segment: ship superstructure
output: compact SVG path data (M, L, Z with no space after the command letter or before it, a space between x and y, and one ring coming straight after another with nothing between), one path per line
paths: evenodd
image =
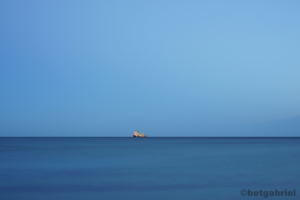
M139 133L138 129L134 132L133 137L146 137L148 136L143 134L145 133L140 134L140 131Z

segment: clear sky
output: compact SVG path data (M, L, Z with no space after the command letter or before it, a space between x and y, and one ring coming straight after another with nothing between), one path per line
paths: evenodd
M72 0L30 1L0 0L0 136L132 136L133 131L137 128L149 136L300 136L300 88L300 1L253 0L249 1L143 1L139 0L77 1ZM294 124L294 131L274 132L274 124ZM259 126L272 127L257 132Z

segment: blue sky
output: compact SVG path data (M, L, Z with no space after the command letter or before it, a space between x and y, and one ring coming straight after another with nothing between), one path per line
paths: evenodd
M0 136L131 136L136 127L150 136L300 136L300 127L287 121L300 121L300 25L299 1L29 1L0 1ZM273 123L285 126L294 126L294 132L285 131L275 132ZM248 131L263 124L269 124L273 129L266 128L262 131Z

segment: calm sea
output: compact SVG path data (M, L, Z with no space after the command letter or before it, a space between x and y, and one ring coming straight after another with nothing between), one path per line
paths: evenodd
M58 200L62 199L83 200L185 200L260 199L300 199L300 138L152 138L147 138L0 138L0 199L7 200Z

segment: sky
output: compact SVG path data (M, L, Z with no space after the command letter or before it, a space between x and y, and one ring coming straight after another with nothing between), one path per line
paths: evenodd
M137 1L60 0L42 1L0 0L0 136L118 136L131 137L136 128L150 136L203 136L207 137L222 136L300 136L300 22L299 1L254 0L250 1L163 1Z

